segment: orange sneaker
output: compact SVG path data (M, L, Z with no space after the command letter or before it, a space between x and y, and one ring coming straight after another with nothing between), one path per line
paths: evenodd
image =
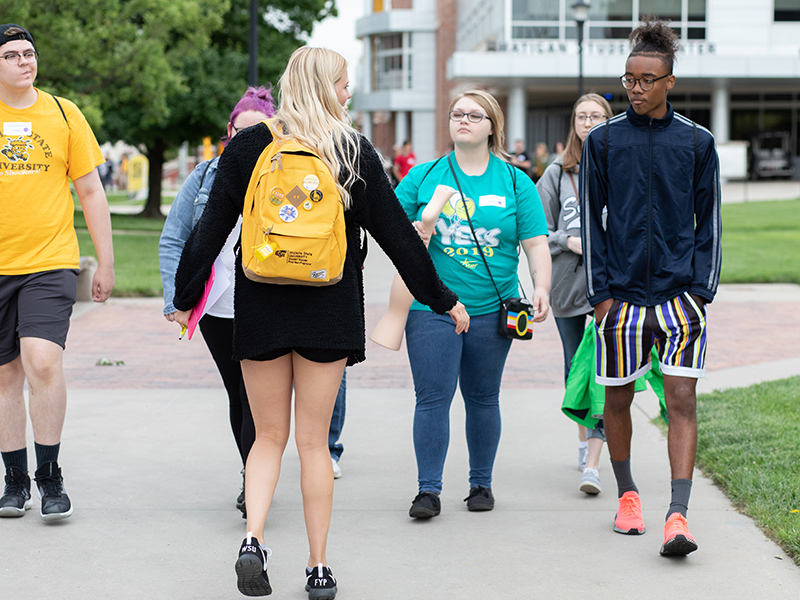
M640 535L645 533L645 528L643 520L640 497L638 493L633 491L627 491L619 499L619 507L615 517L614 530L619 533L630 535Z
M697 544L688 529L688 524L686 519L681 513L673 513L667 520L664 531L665 535L664 542L660 550L660 555L686 555L698 549Z

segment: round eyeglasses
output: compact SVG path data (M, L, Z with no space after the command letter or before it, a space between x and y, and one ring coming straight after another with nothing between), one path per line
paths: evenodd
M673 74L669 73L655 78L646 76L639 79L627 74L620 77L621 81L623 87L627 90L633 90L637 82L638 82L643 92L653 89L655 82Z
M451 121L458 122L462 120L466 116L470 122L475 123L480 123L484 119L491 121L491 118L479 112L472 112L468 113L461 111L455 111L449 112L449 117Z

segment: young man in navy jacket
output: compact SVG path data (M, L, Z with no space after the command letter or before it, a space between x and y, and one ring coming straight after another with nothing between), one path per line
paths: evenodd
M672 492L661 555L684 555L698 549L686 521L697 444L696 379L704 376L706 345L706 304L712 302L718 286L720 266L720 198L718 158L712 134L672 110L666 96L676 83L672 69L679 43L669 26L655 18L645 18L645 23L630 34L632 48L622 80L631 104L626 112L596 126L585 139L580 176L582 236L587 280L587 297L594 308L597 337L597 383L607 386L604 419L609 451L618 486L619 506L613 530L637 536L645 532L638 490L631 475L630 454L632 429L630 411L636 379L650 368L650 351L655 345L665 385L665 398L669 414L668 449L672 475Z

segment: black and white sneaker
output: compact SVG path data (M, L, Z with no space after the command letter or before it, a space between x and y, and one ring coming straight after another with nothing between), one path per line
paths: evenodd
M18 467L14 466L6 467L5 484L4 494L0 498L0 517L20 517L24 515L26 510L30 509L33 503L30 492L31 484L30 477Z
M415 498L409 511L409 516L413 518L424 519L435 517L441 513L441 502L439 496L432 492L420 492Z
M35 478L39 496L41 500L41 507L40 514L45 521L51 521L63 519L72 515L73 509L71 502L65 490L61 470L55 461L43 463L35 472Z
M309 595L309 600L334 600L337 592L337 582L332 573L330 568L319 563L317 567L313 568L306 567L306 574L307 582L305 588Z
M237 587L241 594L248 596L263 596L270 595L272 591L267 574L267 562L271 555L271 550L261 545L251 532L248 532L247 537L243 540L235 566L237 577Z
M467 503L467 507L469 511L489 511L494 508L495 502L491 489L484 486L470 487L469 496L463 500Z

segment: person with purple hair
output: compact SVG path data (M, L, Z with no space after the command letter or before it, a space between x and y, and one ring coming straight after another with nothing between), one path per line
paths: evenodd
M229 285L223 294L208 310L199 323L203 338L217 366L228 395L230 421L243 466L255 439L255 428L246 393L240 362L232 360L234 269L234 250L240 236L241 220L232 231L218 258L229 272ZM159 257L164 296L164 317L174 323L177 310L173 304L175 288L175 275L184 245L192 229L204 211L216 174L219 157L199 164L184 182L173 203L165 223L159 243ZM273 116L275 109L270 89L263 87L249 87L232 111L227 126L227 136L222 140L224 145L240 131ZM246 516L243 488L236 502L236 507Z

